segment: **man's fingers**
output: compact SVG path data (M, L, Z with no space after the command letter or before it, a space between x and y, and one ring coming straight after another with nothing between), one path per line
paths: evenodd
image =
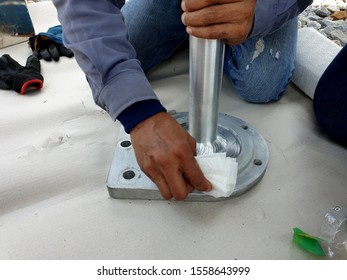
M242 1L243 0L198 0L200 1L192 0L182 0L181 4L182 10L186 12L189 11L193 11L201 9L208 6L219 4L234 3Z
M189 193L193 192L194 190L194 189L187 181L187 188Z
M169 200L173 197L174 197L165 179L161 176L158 176L154 178L156 179L151 179L154 181L158 188L161 194L164 199Z
M248 33L244 31L244 29L235 28L234 25L228 24L218 24L220 25L215 25L200 27L191 28L193 27L187 27L187 33L188 33L193 36L200 38L211 39L220 39L224 40L227 39L227 43L231 45L235 45L239 44L244 41L247 37Z
M199 10L191 12L184 12L182 15L182 22L187 26L194 27L205 26L213 24L219 24L228 22L229 23L239 23L240 21L248 16L248 11L243 8L242 4L229 3L223 5L223 7L217 5L208 7L207 8L203 8Z
M182 200L186 198L190 192L192 192L194 188L186 179L179 170L175 172L173 172L169 171L165 174L168 179L170 183L170 189L173 197L177 200Z
M188 160L188 159L184 162L185 164L182 171L184 177L188 184L194 188L200 191L209 191L213 188L212 187L211 183L206 179L199 166L195 158L191 158L191 160Z
M151 159L153 158L147 158L143 161L142 168L146 171L146 175L155 183L164 199L170 200L168 199L174 198L179 201L185 199L191 190L191 186L189 187L183 177L182 174L176 166L171 166L168 158L164 157L156 162Z
M155 183L164 199L170 200L168 199L174 198L178 201L185 199L189 193L195 189L188 183L187 183L179 170L165 170L164 172L159 170L153 171L152 168L152 172L145 174ZM170 184L166 183L170 181Z
M155 183L159 190L163 198L167 200L170 200L173 196L169 187L165 179L161 174L159 170L153 171L153 168L152 171L148 172L148 171L145 172L148 177Z
M219 39L226 40L227 44L236 45L242 43L249 35L253 26L255 1L251 0L247 1L243 0L236 1L226 0L212 0L192 1L184 0L182 4L184 11L182 15L182 21L187 27L186 29L189 34L196 37L208 39Z
M174 198L178 201L183 200L195 189L202 191L208 191L212 189L210 182L205 178L195 158L190 156L182 150L179 157L183 159L180 163L184 166L171 165L171 160L167 157L161 157L155 162L147 158L142 163L142 169L146 171L146 175L155 183L164 199L170 200L168 199Z

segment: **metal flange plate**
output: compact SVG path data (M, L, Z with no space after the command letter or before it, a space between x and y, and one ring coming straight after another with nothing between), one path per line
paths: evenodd
M241 195L257 184L261 179L265 173L269 159L269 153L267 145L262 136L249 124L235 117L225 114L219 113L218 119L217 138L213 148L214 152L226 152L227 156L235 157L238 163L238 168L237 181L234 192L228 198L215 198L207 194L196 191L189 194L185 201L218 201L227 199ZM131 144L130 136L122 129L120 132L113 159L107 179L107 185L108 191L111 197L119 199L163 199L157 187L141 170L137 163L134 151ZM172 114L175 119L188 131L188 112ZM203 147L198 145L197 150L198 154L203 153Z

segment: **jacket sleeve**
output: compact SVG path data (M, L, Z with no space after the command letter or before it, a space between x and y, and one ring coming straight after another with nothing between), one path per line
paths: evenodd
M99 106L107 111L115 121L119 114L127 108L138 102L153 100L159 106L150 108L154 112L164 110L148 81L136 57L135 51L127 39L127 32L120 9L125 0L52 0L58 12L58 18L62 25L63 29L63 36L64 44L74 52L77 62L86 75L93 94L94 100Z
M308 6L314 1L310 0L298 0L300 1L290 0L287 1L283 0L278 0L274 1L270 0L257 0L255 11L254 26L249 38L259 38L271 33L275 31L285 24L289 20L295 17L299 14Z

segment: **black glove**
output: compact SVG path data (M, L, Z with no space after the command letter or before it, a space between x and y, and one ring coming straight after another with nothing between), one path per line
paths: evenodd
M29 56L26 63L24 67L22 66L16 61L7 54L0 57L0 89L12 89L20 94L24 94L26 89L29 87L40 89L43 85L43 77L40 73L41 71L40 62L38 58L33 55Z
M34 55L40 59L42 58L47 61L58 61L61 56L65 56L70 58L74 56L73 52L69 49L64 46L62 40L62 29L61 24L53 27L49 28L47 32L42 32L37 35L33 36L29 38L29 43Z
M41 36L37 36L35 40L35 46L33 50L33 55L34 55L39 59L43 58L46 61L59 61L60 56L65 56L70 58L74 56L73 52L69 49L62 45L60 45L51 40L47 37Z

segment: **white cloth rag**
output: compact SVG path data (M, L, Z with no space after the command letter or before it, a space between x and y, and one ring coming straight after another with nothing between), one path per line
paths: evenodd
M235 158L227 157L225 153L215 153L208 155L200 155L196 157L198 163L206 178L211 182L212 186L212 190L204 193L212 196L216 198L223 197L229 197L234 191L237 179L238 164Z

